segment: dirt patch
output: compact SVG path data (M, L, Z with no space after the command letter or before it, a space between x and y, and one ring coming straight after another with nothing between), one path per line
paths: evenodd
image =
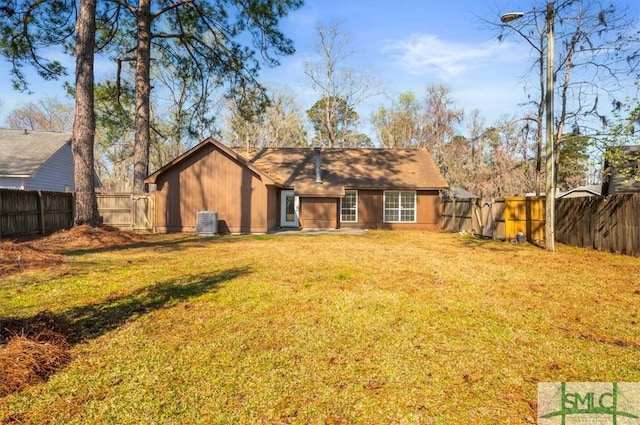
M143 236L119 230L113 227L106 226L94 227L82 225L48 235L39 237L30 236L17 238L0 242L0 277L26 270L52 268L64 262L63 251L78 249L95 249L126 245L141 241Z

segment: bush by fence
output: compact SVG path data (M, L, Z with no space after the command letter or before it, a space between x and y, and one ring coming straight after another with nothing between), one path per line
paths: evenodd
M14 190L12 189L0 189L0 239L8 236L51 232L72 227L74 211L74 199L72 193Z

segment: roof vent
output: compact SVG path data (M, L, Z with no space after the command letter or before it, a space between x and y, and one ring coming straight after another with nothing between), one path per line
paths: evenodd
M203 236L212 236L218 234L218 213L211 211L201 211L196 213L196 235Z

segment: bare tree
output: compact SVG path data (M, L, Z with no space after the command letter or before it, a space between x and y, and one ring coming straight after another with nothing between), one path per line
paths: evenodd
M380 145L385 148L411 148L416 146L418 141L418 131L422 107L413 93L409 91L399 95L397 100L393 100L390 107L381 107L373 113L371 121L376 132L377 139Z
M223 132L228 140L237 146L269 148L308 146L307 135L305 131L300 107L297 103L293 94L282 88L269 93L270 101L264 112L256 116L248 118L244 116L238 108L230 104L229 112L225 118L226 126Z
M555 16L546 16L546 2L536 5L530 13L525 13L525 18L501 25L500 39L510 34L516 34L529 45L534 53L535 62L532 68L538 74L539 88L533 92L535 111L529 118L536 127L536 169L538 176L541 172L542 125L544 121L545 86L544 63L546 55L546 38L549 22L553 20L555 28L555 51L554 76L557 106L555 110L556 171L561 161L563 144L573 137L578 137L575 142L586 143L587 139L580 136L594 134L594 123L604 119L607 112L602 110L603 106L618 99L625 87L629 86L629 77L637 65L638 40L634 28L634 20L624 7L611 3L604 7L598 0L555 0L554 5Z
M6 120L9 127L13 129L24 129L36 131L67 132L71 132L74 116L74 109L72 105L63 103L52 97L47 97L34 102L30 102L23 106L15 109L11 111Z
M319 60L315 62L305 62L305 74L310 78L312 86L320 95L320 99L315 106L314 116L316 120L321 120L322 124L316 127L325 129L322 139L322 143L329 147L351 145L353 141L350 133L357 133L357 120L348 122L343 121L354 116L343 111L356 111L357 107L367 98L376 94L378 86L368 74L356 72L346 65L353 52L349 51L350 36L344 32L338 23L326 26L318 25L316 29L318 39L316 49Z

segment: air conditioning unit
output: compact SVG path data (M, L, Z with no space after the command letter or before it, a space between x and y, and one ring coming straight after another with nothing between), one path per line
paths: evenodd
M201 211L196 213L196 235L203 236L210 236L218 234L218 213L211 211Z

